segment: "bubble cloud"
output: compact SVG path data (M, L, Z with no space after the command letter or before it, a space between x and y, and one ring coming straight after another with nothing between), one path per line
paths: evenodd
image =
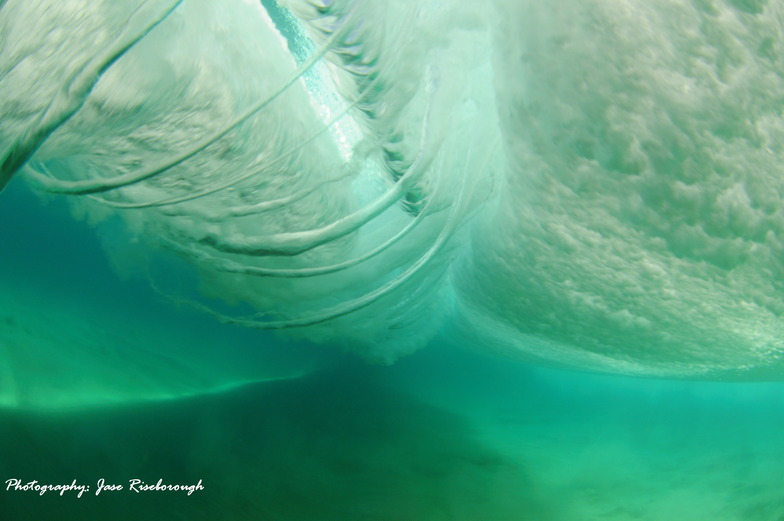
M391 362L421 347L441 332L457 343L562 366L635 375L716 378L782 378L784 186L784 121L780 100L784 87L784 7L772 1L565 0L554 3L512 0L471 3L457 1L247 0L68 1L0 0L0 187L16 181L66 198L93 218L120 216L130 231L175 252L198 269L203 292L211 297L251 306L252 314L228 314L221 308L204 309L222 321L263 329L280 329L310 340L340 345L376 361Z

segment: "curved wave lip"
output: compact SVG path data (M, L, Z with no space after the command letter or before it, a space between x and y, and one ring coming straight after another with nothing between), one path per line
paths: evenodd
M8 0L0 5L0 185L18 177L42 191L70 196L73 205L93 216L120 215L130 230L180 254L197 268L208 295L253 306L249 317L207 310L223 321L264 329L289 329L312 340L338 344L387 363L426 344L441 330L453 341L568 367L649 376L780 379L784 304L782 282L782 119L778 99L784 90L782 7L772 2L694 3L570 0L552 6L526 0L498 0L477 6L463 2L233 1L217 6L207 1L57 2Z

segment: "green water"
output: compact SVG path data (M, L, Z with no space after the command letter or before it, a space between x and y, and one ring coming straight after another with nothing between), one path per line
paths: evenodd
M221 0L0 0L0 521L101 520L318 521L784 521L784 211L784 3L769 0L393 0ZM85 492L53 490L73 483ZM159 483L165 490L131 488Z
M497 360L441 352L415 357L399 367L374 369L344 360L341 367L295 380L249 386L219 394L170 401L58 414L3 411L0 432L3 477L67 485L74 479L94 489L98 479L126 485L126 490L83 496L6 491L0 497L4 519L394 520L744 520L780 520L784 512L780 486L784 473L784 445L782 438L784 389L779 386L745 386L628 381L520 368L499 370ZM180 492L130 492L126 483L132 478L154 483L161 477L168 483L194 484L202 479L205 489L188 496Z
M4 258L0 345L3 349L2 396L0 415L0 478L55 485L76 483L91 486L86 494L5 490L0 491L3 520L120 519L308 521L421 520L553 521L602 520L781 520L784 514L780 485L784 479L784 385L775 383L728 383L638 379L545 369L456 347L442 336L426 349L391 366L375 366L330 348L282 341L264 334L218 324L197 313L177 308L142 284L119 280L101 256L85 271L80 255L98 250L100 243L88 227L62 219L46 219L48 232L62 239L45 244L46 251L60 259L57 273L40 274L36 249L19 230L36 226L42 212L53 218L65 209L57 204L41 207L28 191L19 189L9 194L2 211L18 216L19 229L2 233L17 255ZM203 481L204 491L128 491L130 479L188 485ZM99 478L125 489L94 494ZM76 292L85 276L92 279L94 291Z

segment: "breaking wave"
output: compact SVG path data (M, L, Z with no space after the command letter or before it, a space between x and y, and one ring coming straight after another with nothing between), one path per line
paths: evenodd
M496 350L544 363L634 375L724 378L782 378L783 267L784 119L779 101L784 90L784 6L762 0L621 1L567 0L553 3L513 0L487 2L243 0L72 1L0 0L0 186L24 180L37 190L71 197L72 204L95 220L120 215L129 233L177 253L197 268L205 295L253 308L250 314L228 314L223 307L191 302L224 321L262 329L285 329L311 340L341 345L387 363L426 344L441 330L456 343Z

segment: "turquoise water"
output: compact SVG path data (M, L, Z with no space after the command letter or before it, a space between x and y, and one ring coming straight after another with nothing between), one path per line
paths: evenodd
M784 521L784 211L784 4L762 0L492 0L482 3L453 0L374 2L355 0L94 0L88 1L0 0L0 521L97 520L366 521Z
M19 225L2 229L2 242L16 253L2 257L2 410L0 414L0 477L49 484L86 484L92 488L79 499L75 493L8 491L0 492L0 510L6 520L112 519L297 520L672 520L781 520L784 512L780 483L784 480L784 385L777 383L730 383L640 379L547 369L454 346L442 335L425 349L390 366L372 365L330 347L283 341L261 332L220 324L192 310L179 308L144 284L116 277L92 229L69 218L66 207L57 200L46 206L21 185L5 193L1 214ZM190 484L203 480L204 490L192 493L153 491L135 493L127 489L130 480ZM127 488L93 495L99 478Z

